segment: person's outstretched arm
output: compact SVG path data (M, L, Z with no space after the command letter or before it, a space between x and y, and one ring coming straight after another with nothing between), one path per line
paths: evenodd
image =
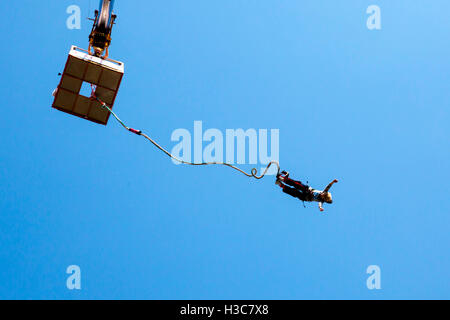
M328 192L334 183L337 183L338 181L339 180L335 179L330 183L329 183L325 189L324 188L323 192Z

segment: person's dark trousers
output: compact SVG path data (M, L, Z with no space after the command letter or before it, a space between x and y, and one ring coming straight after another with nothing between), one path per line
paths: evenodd
M289 186L284 185L282 191L283 189L283 192L299 199L303 201L306 201L306 198L304 193L300 191L295 188L287 187Z
M309 186L303 184L299 181L294 180L287 177L283 179L283 181L284 183L297 189L304 193L308 193L309 191Z

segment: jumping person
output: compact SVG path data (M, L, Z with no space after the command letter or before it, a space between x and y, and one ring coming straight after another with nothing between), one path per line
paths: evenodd
M338 182L337 178L327 185L327 186L323 191L314 189L306 185L299 181L294 180L289 178L289 173L282 171L282 173L277 176L276 184L280 186L284 192L305 202L318 202L320 211L324 211L323 206L323 202L331 204L333 202L331 193L329 191L333 184Z

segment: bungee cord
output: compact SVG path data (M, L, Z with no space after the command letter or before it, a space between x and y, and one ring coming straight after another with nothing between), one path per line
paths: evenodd
M248 177L257 179L258 180L262 179L267 173L271 166L274 165L277 167L277 174L281 173L280 172L280 164L276 161L271 161L262 173L263 174L258 175L258 171L255 167L251 169L250 173L246 172L239 168L231 164L223 162L206 162L196 163L187 161L180 159L172 154L160 145L154 140L146 134L141 131L142 130L137 130L127 126L117 115L115 112L96 96L94 90L92 90L92 97L100 103L102 107L109 111L121 126L130 132L143 137L153 144L156 147L172 159L182 164L194 166L198 166L219 165L229 167L243 174Z

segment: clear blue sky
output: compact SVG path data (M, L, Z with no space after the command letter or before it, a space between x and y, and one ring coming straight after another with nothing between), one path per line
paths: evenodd
M316 0L186 1L116 1L117 20L109 56L125 62L126 71L114 110L132 126L142 128L168 148L175 146L169 137L176 128L192 129L195 120L202 120L205 128L273 128L280 129L280 162L295 178L306 180L319 189L335 177L341 180L332 190L335 201L322 215L313 204L304 209L301 202L282 193L271 178L253 181L226 168L200 168L177 166L149 144L125 131L111 119L107 128L51 109L52 95L72 44L86 48L91 23L85 19L97 6L97 1L0 1L1 64L0 207L0 298L49 299L232 299L341 299L450 298L450 207L449 203L450 43L449 1ZM382 7L382 30L371 31L366 28L366 8L373 3ZM81 266L82 290L69 291L66 287L66 267L73 264ZM82 30L66 29L66 8L72 4L82 7ZM380 265L382 290L368 290L366 268L370 265Z

